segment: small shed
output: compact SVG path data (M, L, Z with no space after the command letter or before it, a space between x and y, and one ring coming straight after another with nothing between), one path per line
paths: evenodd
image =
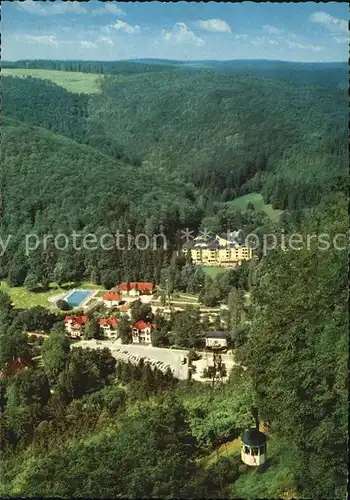
M210 350L216 351L225 350L227 349L227 338L228 336L226 332L220 331L216 331L212 332L208 332L206 335L206 348Z
M241 458L243 462L247 465L252 466L259 466L265 463L266 459L266 450L267 439L265 434L260 431L256 428L248 430L244 432L241 438L242 447L241 448Z

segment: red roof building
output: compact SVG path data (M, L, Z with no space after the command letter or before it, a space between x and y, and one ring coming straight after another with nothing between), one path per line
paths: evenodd
M151 328L155 329L156 327L157 326L153 323L148 323L142 320L140 320L134 324L133 327L135 329L139 331L143 331L143 330Z
M67 332L69 333L72 338L80 338L82 333L82 327L84 327L88 321L88 316L67 316L64 318L64 322L66 327Z
M99 320L99 325L104 328L108 328L115 329L118 327L119 321L117 318L104 318Z
M132 331L133 343L150 344L152 340L151 335L152 329L156 328L156 325L153 323L149 323L142 320L140 320L134 324L133 327Z
M18 372L19 371L25 370L31 367L31 365L22 358L18 356L18 358L14 360L9 363L7 363L2 371L0 371L0 377L5 376L11 375Z
M120 292L125 293L132 291L135 295L135 293L142 294L152 294L153 292L153 283L149 282L123 282L118 285L117 285L116 289Z
M119 302L121 299L121 297L119 293L114 291L109 291L103 296L103 300L105 301L114 302Z
M88 321L88 316L67 316L64 318L64 322L65 324L69 324L72 326L80 327L85 325Z

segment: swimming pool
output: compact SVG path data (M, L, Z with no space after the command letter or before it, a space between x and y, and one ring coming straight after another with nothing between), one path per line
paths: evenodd
M68 304L73 307L75 307L80 305L94 292L91 290L73 290L73 291L66 295L65 299Z

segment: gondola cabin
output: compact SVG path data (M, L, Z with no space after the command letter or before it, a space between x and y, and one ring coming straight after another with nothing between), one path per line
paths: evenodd
M217 331L215 332L208 332L206 335L206 349L210 351L226 351L227 349L228 344L227 339L227 332Z
M249 466L259 466L265 463L266 459L266 450L267 439L265 434L260 431L256 428L248 430L244 432L241 438L241 458L244 463Z

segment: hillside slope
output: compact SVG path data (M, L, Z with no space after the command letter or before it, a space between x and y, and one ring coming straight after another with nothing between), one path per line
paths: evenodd
M226 201L251 191L264 191L267 202L272 202L279 208L286 208L291 205L288 194L292 191L300 192L311 168L313 179L316 170L322 185L321 192L334 183L323 179L331 169L333 176L342 176L346 171L345 149L343 140L346 134L347 112L345 92L319 87L299 86L291 83L252 77L216 75L212 73L172 73L146 75L141 79L134 79L126 85L116 83L112 77L107 77L102 83L102 95L90 100L88 118L88 133L96 143L108 140L122 145L127 156L135 155L150 162L159 172L166 171L171 175L189 180L209 195ZM319 202L319 187L311 194L302 196L298 201L298 207ZM317 167L309 167L305 162L310 163L310 150ZM284 184L283 193L275 194ZM277 187L277 177L281 178Z
M106 222L116 215L116 207L121 206L125 208L142 207L144 216L162 209L166 198L169 207L174 203L191 205L192 192L184 190L183 184L166 182L165 178L156 177L151 170L147 174L141 169L110 157L89 146L81 144L49 131L10 119L5 117L3 123L2 142L3 168L2 172L3 198L3 221L6 225L16 218L20 222L37 223L36 216L40 213L52 228L50 219L54 216L54 224L59 230L61 222L71 219L72 225L79 220L81 224ZM151 200L148 196L156 191L159 195Z
M290 210L317 205L323 195L335 190L342 190L347 172L347 155L345 138L347 131L347 104L345 91L314 85L301 85L276 79L201 71L184 71L180 68L175 70L124 76L107 76L101 79L101 94L88 96L70 93L51 82L30 78L25 79L8 77L3 78L4 114L48 128L91 146L113 158L141 167L144 175L149 176L150 172L164 180L194 184L203 198L203 204L208 207L215 201L228 201L251 192L263 193L265 203L272 203L274 208Z

